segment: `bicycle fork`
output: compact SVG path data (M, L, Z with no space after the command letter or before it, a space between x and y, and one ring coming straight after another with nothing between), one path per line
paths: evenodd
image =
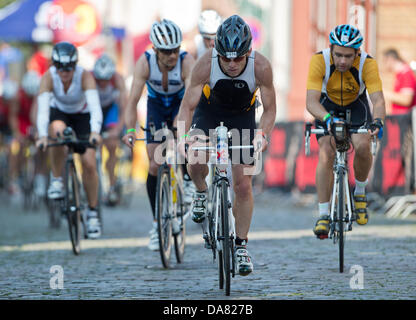
M352 230L352 224L354 220L352 204L350 191L348 179L348 172L347 165L345 159L346 155L345 153L337 152L337 158L336 163L334 166L334 182L331 201L330 220L331 221L329 238L332 239L335 232L340 232L337 222L340 220L336 211L337 196L339 193L339 180L342 179L344 196L345 206L347 214L342 217L344 223L345 223L343 232Z

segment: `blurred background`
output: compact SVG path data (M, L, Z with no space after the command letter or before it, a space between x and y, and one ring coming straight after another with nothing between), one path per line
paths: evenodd
M125 77L128 89L136 60L150 45L149 30L153 22L162 18L171 19L181 27L184 37L182 48L195 55L196 51L194 38L198 34L197 21L202 10L215 9L224 19L233 14L240 14L250 25L254 39L253 47L269 58L272 64L277 95L277 112L276 123L282 123L281 129L288 123L302 122L309 117L305 110L306 82L310 58L312 54L329 46L328 35L330 30L338 24L349 23L358 27L365 38L362 49L377 59L384 90L393 90L395 74L387 69L383 61L383 51L388 48L395 48L409 65L416 69L416 0L193 0L52 0L0 0L0 83L9 78L19 82L26 70L34 70L42 75L48 68L52 45L63 40L75 43L79 47L80 65L91 70L97 57L105 51L117 62L117 69ZM268 156L276 160L281 157L288 161L287 157L293 142L286 141L287 148L280 150L277 142L285 138L276 130ZM134 177L143 181L146 176L146 157L143 149L135 151ZM267 176L277 165L268 163L264 179L266 185L272 187L280 186L278 182ZM138 106L139 119L145 119L146 98L144 94ZM406 179L413 180L413 166L406 175ZM292 188L295 183L288 183L287 178L283 183ZM391 113L390 101L387 101L387 111ZM406 183L406 191L412 190L410 183ZM404 163L398 170L405 171ZM403 148L400 141L398 148ZM292 176L296 175L293 167Z

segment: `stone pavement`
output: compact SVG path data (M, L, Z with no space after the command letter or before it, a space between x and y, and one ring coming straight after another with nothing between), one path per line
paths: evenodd
M59 230L49 230L46 212L23 212L20 206L1 198L0 217L0 299L197 299L201 300L277 299L416 299L416 219L410 216L407 220L389 219L380 214L371 214L368 226L354 225L353 231L348 233L345 249L345 270L342 275L338 270L338 246L333 244L331 240L317 240L311 231L317 216L315 205L296 205L288 195L268 192L256 197L254 216L249 237L249 248L254 264L254 272L246 277L237 276L231 280L231 297L226 297L218 287L217 269L210 250L204 249L200 229L189 218L185 263L175 264L168 270L162 269L159 253L147 250L148 234L151 224L151 217L145 191L141 189L130 208L104 208L104 234L100 240L83 240L81 244L82 251L79 256L72 255L66 221Z

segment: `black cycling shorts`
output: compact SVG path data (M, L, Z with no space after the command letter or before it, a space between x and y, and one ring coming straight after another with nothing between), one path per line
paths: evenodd
M71 114L65 113L60 110L56 108L50 107L50 116L49 120L51 124L55 120L63 121L67 126L72 128L76 135L77 139L82 140L88 140L91 132L90 127L90 113L81 113ZM83 154L87 148L83 147L78 147L73 150L77 153Z
M346 120L348 124L350 124L352 128L357 129L362 126L368 124L372 123L372 116L369 105L367 97L365 92L357 98L355 101L350 104L346 106L340 106L334 103L324 94L321 95L320 103L323 105L328 112L334 111L334 116ZM327 129L327 127L325 123L319 120L315 120L315 125L318 129L319 127ZM317 134L316 137L319 140L322 136L329 135L329 132L324 134Z
M225 112L221 113L214 112L206 102L201 99L201 100L194 113L190 135L201 134L212 137L216 127L220 125L222 121L229 131L232 131L232 137L229 141L229 145L251 145L255 135L256 126L255 117L255 109L253 109L234 114L230 114ZM242 149L240 150L230 150L229 153L232 164L242 164L253 165L253 149ZM211 144L215 146L215 141Z

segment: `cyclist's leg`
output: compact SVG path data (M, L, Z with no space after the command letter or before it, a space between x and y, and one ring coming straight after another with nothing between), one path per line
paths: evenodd
M335 148L333 140L329 135L319 137L318 142L320 148L319 151L319 157L316 172L316 185L318 197L318 201L319 217L313 230L315 234L322 239L326 238L329 232L329 224L330 202L334 178L333 175L333 166L335 155Z
M252 190L252 175L245 175L244 172L249 165L239 164L232 164L233 189L235 194L233 208L233 214L235 218L235 228L236 232L235 247L235 253L237 269L240 275L246 276L253 271L253 265L251 257L247 249L248 235L252 218L254 204Z
M109 157L106 163L106 168L109 176L110 184L110 189L115 186L116 182L115 172L115 168L117 160L116 155L116 150L118 145L119 139L119 135L117 129L118 124L119 120L118 115L118 105L114 102L110 107L105 109L103 112L104 119L103 126L103 133L104 131L108 134L108 138L104 139L104 143L109 153Z
M48 189L48 197L51 199L56 199L64 197L64 187L62 179L66 153L65 152L65 147L61 147L55 147L50 149L51 167L52 175L49 188ZM64 114L56 109L51 108L50 122L49 131L49 136L52 138L57 138L58 136L62 136L64 130L67 126L67 119Z
M240 164L233 164L232 166L233 188L235 196L234 200L233 209L233 213L235 217L236 236L241 239L247 239L248 234L252 218L253 208L254 204L252 190L252 175L244 175L244 168L252 166Z
M368 180L368 175L371 169L372 163L371 144L370 139L370 135L360 134L354 135L352 137L352 142L354 147L355 153L353 167L354 167L355 183L354 198L355 206L357 217L357 223L361 225L365 225L368 221L367 206L367 200L365 194L365 188L367 184Z
M52 139L56 139L59 136L63 137L63 130L67 127L69 123L69 119L66 114L55 108L50 108L50 116L49 135ZM65 158L65 147L55 147L51 149L51 164L52 174L54 178L61 177L63 173L64 164Z
M371 151L371 136L368 134L353 134L351 138L355 153L353 165L355 178L355 188L354 193L355 211L357 215L357 223L363 225L368 222L367 205L367 200L365 196L365 190L368 180L368 176L372 165L373 159ZM368 104L367 96L363 94L354 102L354 106L351 109L351 119L353 127L359 127L365 123L371 123L372 117Z
M115 137L113 137L112 133L110 131L117 131L113 128L109 130L109 131L111 137L104 140L103 143L107 149L109 154L108 158L106 162L106 169L108 173L110 182L110 187L114 187L116 183L115 168L117 161L116 151L119 144L119 139Z

